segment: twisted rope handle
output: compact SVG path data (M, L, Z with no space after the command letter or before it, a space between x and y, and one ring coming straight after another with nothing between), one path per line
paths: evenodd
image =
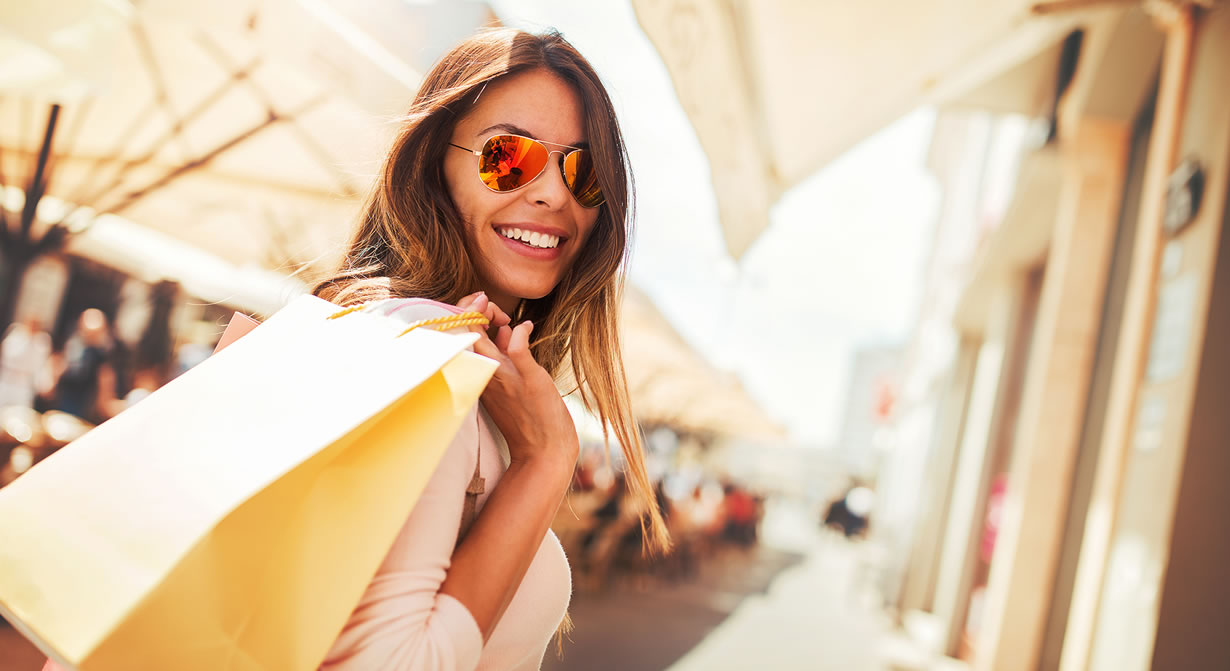
M360 303L342 310L329 316L328 319L333 320L360 310L367 306L370 303Z
M401 337L414 330L421 327L430 327L436 330L448 330L454 328L466 327L474 325L488 325L489 321L482 313L475 311L461 313L420 320L410 323L405 330L399 333L397 337ZM328 319L336 319L361 310L369 304L363 303L349 307L329 316Z
M472 311L459 314L420 320L412 323L396 337L402 336L420 327L431 327L437 330L444 330L475 325L489 325L489 320L480 312Z

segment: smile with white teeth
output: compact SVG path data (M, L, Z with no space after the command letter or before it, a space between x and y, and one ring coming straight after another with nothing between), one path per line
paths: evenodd
M559 243L559 237L554 235L546 234L524 230L517 228L504 228L502 229L497 229L500 234L507 238L520 241L530 246L538 248L549 249L557 247Z

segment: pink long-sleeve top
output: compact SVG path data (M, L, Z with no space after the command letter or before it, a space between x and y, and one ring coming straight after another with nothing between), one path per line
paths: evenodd
M451 596L440 593L459 534L466 489L478 465L487 486L476 502L479 513L509 464L508 449L497 427L479 404L466 419L352 615L321 666L322 671L410 671L537 670L567 610L571 591L570 571L563 549L553 533L548 531L508 607L484 645L478 625L466 607ZM367 309L409 322L461 311L452 306L420 299L395 299L374 305Z

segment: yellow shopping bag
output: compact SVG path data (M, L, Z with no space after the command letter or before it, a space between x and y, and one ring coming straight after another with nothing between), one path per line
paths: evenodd
M316 669L343 627L450 442L495 369L496 363L466 350L477 335L449 335L421 328L397 338L406 324L363 312L330 321L337 308L324 300L302 296L234 344L48 458L0 492L0 611L59 665L82 671Z

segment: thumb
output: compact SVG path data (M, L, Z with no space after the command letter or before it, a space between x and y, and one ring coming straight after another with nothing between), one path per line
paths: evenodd
M508 357L520 368L536 365L531 353L529 342L530 335L533 329L533 323L527 320L518 325L513 329L508 341L507 352Z

